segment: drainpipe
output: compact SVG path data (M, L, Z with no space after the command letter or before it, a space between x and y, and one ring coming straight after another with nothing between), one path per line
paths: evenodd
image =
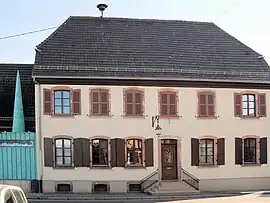
M37 139L39 143L38 142L37 149L37 153L38 157L37 157L39 161L39 179L42 180L43 180L43 166L42 145L41 127L41 117L42 113L41 108L42 103L41 100L41 87L40 83L36 81L35 77L33 77L33 79L35 86L35 105L36 129L38 134L37 135L38 139ZM38 107L38 111L37 109ZM37 93L39 94L36 94Z

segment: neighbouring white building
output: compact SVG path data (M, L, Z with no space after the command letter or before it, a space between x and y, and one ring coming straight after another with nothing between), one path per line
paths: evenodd
M114 18L78 17L70 17L51 35L37 47L33 76L35 83L35 97L36 129L39 145L39 176L42 183L43 192L69 191L86 193L102 191L113 192L130 192L136 190L153 193L168 191L172 193L210 191L270 189L270 157L267 150L270 131L268 127L270 111L267 107L270 103L269 67L259 54L244 45L212 23L196 22Z

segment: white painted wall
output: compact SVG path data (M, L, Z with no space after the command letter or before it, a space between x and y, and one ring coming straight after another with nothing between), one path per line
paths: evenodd
M270 177L270 156L268 156L268 165L248 167L243 167L234 164L235 160L234 138L237 136L251 135L266 136L270 136L269 120L270 122L270 108L267 108L267 114L269 117L257 119L242 119L234 117L234 100L233 93L243 91L235 89L216 89L216 115L220 117L216 119L196 119L197 111L197 88L177 88L179 92L179 119L161 119L160 123L163 129L162 134L181 137L182 143L181 157L182 161L182 167L200 179L232 178L249 177ZM120 137L124 138L129 136L156 137L154 129L151 126L151 117L158 114L158 91L162 88L152 87L145 87L145 118L123 118L123 87L106 87L111 89L111 111L112 117L97 118L93 117L88 117L89 109L89 88L92 86L69 86L73 88L80 88L82 98L81 102L82 110L82 114L73 118L51 117L47 115L41 115L41 124L40 128L41 136L52 137L56 135L67 135L75 137L108 136L112 138L116 137ZM43 167L43 179L46 180L113 180L140 180L158 167L158 147L157 140L155 140L154 145L156 149L154 155L155 167L151 167L146 169L125 169L121 168L105 169L90 169L86 168L66 169L55 169ZM191 166L191 149L190 138L209 135L226 138L225 145L225 166L213 167L199 167ZM37 84L36 87L36 93L43 102L43 88L49 88L54 86L45 85L41 86L41 94L37 93ZM270 90L263 90L266 96L267 107L270 107ZM36 105L36 114L39 114L39 105ZM268 150L270 153L270 140L268 137ZM43 113L43 105L41 110Z

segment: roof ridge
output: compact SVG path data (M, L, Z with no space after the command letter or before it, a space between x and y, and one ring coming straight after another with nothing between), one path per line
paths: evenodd
M186 20L171 19L167 19L147 18L140 18L122 17L103 17L103 18L95 16L71 16L68 18L73 19L98 19L111 20L109 19L115 20L119 20L136 21L149 21L166 22L182 22L199 23L208 24L214 23L209 21L204 21Z

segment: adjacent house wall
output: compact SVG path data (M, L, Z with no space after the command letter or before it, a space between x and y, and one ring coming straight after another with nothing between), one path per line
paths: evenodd
M178 166L183 168L200 179L202 190L230 190L253 189L265 189L270 187L270 181L267 180L270 175L270 156L268 156L268 164L259 165L235 165L235 137L251 136L266 137L269 135L269 117L253 118L247 118L235 117L234 96L234 92L241 92L246 90L232 89L218 89L210 90L215 92L215 116L212 118L198 118L198 92L205 89L193 88L170 88L148 87L137 87L144 90L144 96L145 116L136 118L124 117L123 89L128 87L113 86L104 88L110 89L110 116L104 117L89 116L89 89L92 86L75 86L67 85L65 86L81 90L81 115L70 117L42 115L36 117L40 119L40 126L37 126L37 133L41 138L41 155L44 156L43 141L42 137L53 137L58 135L62 135L74 137L90 138L94 136L106 136L112 138L141 137L146 138L154 138L154 167L134 168L91 169L87 168L63 169L56 169L49 167L44 167L43 158L40 165L44 182L49 183L44 187L47 192L54 190L54 182L61 181L81 181L80 184L86 181L124 182L140 180L158 168L160 164L160 158L158 155L158 139L151 125L151 120L152 116L159 115L159 100L158 95L159 91L164 89L175 90L178 92L178 116L173 118L160 118L160 124L163 130L161 137L181 139L181 147L180 158L181 162ZM225 165L205 166L191 166L191 138L201 138L205 136L213 136L217 138L225 138ZM36 92L41 100L41 110L36 104L36 114L43 113L43 89L55 87L48 85L41 85L40 93L36 84ZM266 107L270 106L270 92L267 90L253 90L262 93L266 93ZM268 116L270 110L266 108ZM266 143L269 147L269 138ZM124 187L123 184L120 189L122 191ZM263 177L267 181L261 181ZM86 191L92 190L87 187Z

